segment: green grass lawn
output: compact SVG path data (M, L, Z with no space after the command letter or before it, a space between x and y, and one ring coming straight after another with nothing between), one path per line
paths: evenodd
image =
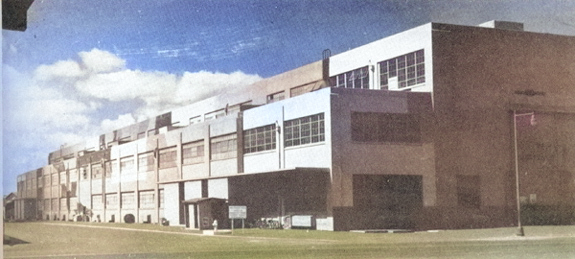
M14 240L13 245L4 245L4 258L196 258L483 258L575 258L575 226L525 227L526 237L515 237L515 228L509 228L474 230L458 230L393 234L367 234L343 232L331 232L296 230L286 230L236 229L232 235L203 236L196 232L174 227L166 227L155 225L57 222L38 222L34 223L5 223L5 238Z

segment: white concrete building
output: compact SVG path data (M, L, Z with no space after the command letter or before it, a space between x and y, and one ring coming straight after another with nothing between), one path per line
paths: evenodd
M206 229L217 219L221 227L229 227L227 206L246 206L248 223L264 218L277 218L288 226L290 216L304 216L312 219L313 227L326 230L382 228L435 229L511 226L516 224L517 200L522 204L526 224L570 224L574 222L575 189L575 37L524 32L519 23L493 22L482 25L496 28L476 27L431 23L331 56L326 53L324 59L219 96L213 97L51 153L48 166L19 175L15 217L22 219L75 220L87 218L107 222L160 223ZM527 112L537 117L538 126L531 128L519 114Z

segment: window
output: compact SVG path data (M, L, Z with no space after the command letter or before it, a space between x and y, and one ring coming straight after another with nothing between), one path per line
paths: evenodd
M102 164L98 163L99 164L94 164L90 167L92 167L92 179L101 179L103 174L103 171Z
M121 207L124 208L135 208L135 200L134 193L132 192L128 192L124 193L121 193Z
M61 198L60 201L60 209L61 211L65 211L69 209L68 208L66 198Z
M285 145L287 147L319 142L325 141L324 113L313 115L292 120L286 121L284 123Z
M165 190L161 189L159 191L159 206L160 208L164 208L164 191Z
M235 158L237 155L237 138L235 134L228 135L217 137L211 139L211 159L215 160L222 159Z
M77 182L78 180L77 170L75 169L70 169L69 171L68 178L69 176L69 181L72 182Z
M66 184L67 179L66 178L66 172L61 172L60 175L60 184Z
M480 208L481 203L480 190L480 177L473 175L456 175L457 185L457 201L459 206L467 208Z
M420 127L419 120L419 116L414 114L377 113L353 112L351 120L351 136L353 141L366 142L391 142L414 143L421 141Z
M331 77L331 84L336 87L348 88L363 89L369 89L369 75L368 66L360 68L344 73Z
M106 194L106 208L117 208L118 204L118 199L117 194Z
M409 53L408 54L384 61L378 63L380 72L380 87L384 90L390 90L406 88L412 86L423 83L425 83L425 74L424 49Z
M122 158L120 161L120 172L123 173L131 171L134 167L134 161L133 157L128 157L126 158Z
M144 172L153 171L154 169L154 164L155 160L154 157L153 152L149 152L147 153L139 154L138 157L138 172Z
M70 197L76 197L77 195L77 182L72 182L70 183L70 187L69 194L70 192Z
M260 127L244 131L244 153L250 153L268 150L272 150L276 148L276 125L268 125L266 126Z
M174 148L170 148L162 150L159 151L159 168L167 168L176 167L177 165L177 151L175 147Z
M103 206L102 195L93 195L92 198L92 208L95 209L103 209Z
M283 92L280 92L268 95L267 98L267 103L271 103L279 101L285 99L285 91L281 91Z
M204 158L204 141L202 140L182 145L182 154L183 164L188 164L199 163L203 162Z
M205 121L211 120L223 117L226 115L226 111L223 109L215 111L205 114L204 119L205 117Z
M154 208L155 201L154 198L154 191L140 191L139 194L139 202L140 200L139 207L142 208Z
M117 170L117 160L112 160L114 161L105 162L105 177L107 178L111 178L112 174L115 174Z
M43 210L44 202L42 200L38 200L37 204L37 208L38 212L42 212L44 209Z
M53 211L57 211L59 208L59 199L57 199L53 198L52 200L51 198L51 207Z
M58 180L58 174L52 174L51 179L52 177L52 185L58 185L59 181ZM83 179L87 179L87 168L83 167L85 168L83 168L85 172L86 170L86 177Z
M191 124L194 124L202 122L202 116L194 116L196 117L192 117L189 119L189 123Z
M313 85L310 87L309 83L308 85L304 85L291 88L290 91L290 97L293 97L304 94L312 90Z

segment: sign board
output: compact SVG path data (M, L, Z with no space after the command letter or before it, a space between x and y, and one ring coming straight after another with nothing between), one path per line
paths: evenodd
M247 207L245 206L229 206L229 218L232 219L246 219L247 211Z
M310 215L293 215L291 219L291 223L292 227L312 227L312 216Z

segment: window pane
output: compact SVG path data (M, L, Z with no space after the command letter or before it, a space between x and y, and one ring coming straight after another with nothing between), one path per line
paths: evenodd
M286 147L306 144L324 141L324 136L323 138L324 130L324 117L323 113L319 114L308 116L289 121L292 125L294 124L299 125L286 130L284 134Z
M424 50L418 50L418 51L409 53L405 55L386 60L378 63L380 67L380 89L385 90L389 89L388 86L389 78L396 77L397 75L399 88L403 88L426 82L425 81L424 56Z

